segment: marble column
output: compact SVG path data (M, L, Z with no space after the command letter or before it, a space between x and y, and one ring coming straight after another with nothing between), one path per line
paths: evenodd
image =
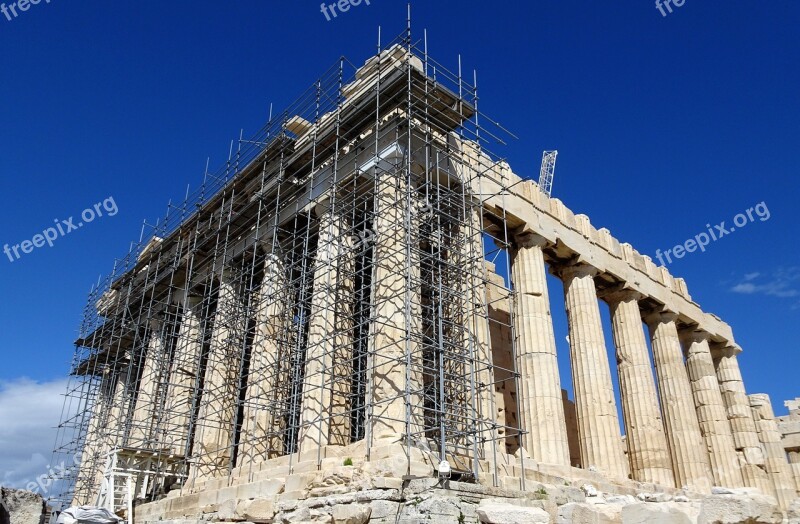
M147 347L141 358L141 369L135 404L133 411L130 434L128 446L146 449L152 446L154 427L154 419L160 414L156 408L156 396L159 385L161 371L166 364L165 346L162 333L163 323L155 319L149 319Z
M786 509L797 496L791 471L782 442L782 436L778 428L769 396L765 394L750 394L749 399L754 419L761 443L764 447L766 455L766 466L767 472L774 485L776 497L781 508Z
M347 250L342 238L341 218L336 215L329 202L317 205L316 212L319 218L318 244L313 269L313 291L307 345L299 443L300 451L305 452L331 444L345 445L342 431L333 432L332 428L340 424L347 407L347 393L340 387L345 378L335 376L336 364L350 356L352 337L343 335L350 330L350 318L341 314L339 303L352 300L353 296L346 296L339 287L352 278L340 267L352 254L352 250Z
M533 232L516 236L511 255L511 280L515 291L513 309L517 370L520 375L519 384L520 427L528 433L523 435L521 445L533 459L543 463L570 466L569 451L555 341L546 275L546 268L542 249L547 240Z
M677 315L670 312L655 312L646 317L649 329L666 436L671 456L676 485L702 493L710 493L712 485L712 476L707 453L696 413L692 391L684 361L684 357L675 322Z
M163 441L172 453L187 456L191 451L186 449L189 439L189 422L198 394L198 375L200 363L200 356L203 345L202 312L203 298L198 296L190 296L183 301L182 314L169 377L169 384L166 399L164 432Z
M193 462L195 466L192 478L204 478L227 474L231 465L232 439L236 415L238 394L238 377L240 369L243 335L246 330L246 319L243 319L239 285L232 273L225 270L219 279L216 311L214 315L208 358L198 416L194 432Z
M796 486L796 490L798 494L798 497L800 497L800 450L796 450L787 452L789 464L793 474Z
M90 505L94 503L99 486L95 485L98 471L103 469L105 464L105 449L101 435L101 430L107 422L107 414L112 402L112 395L114 391L114 376L110 371L106 370L96 388L90 411L88 405L85 417L89 416L83 447L80 454L80 463L76 480L72 505Z
M615 341L620 393L622 404L631 473L634 480L674 487L675 482L656 390L654 378L638 302L643 296L632 290L622 290L605 296L611 312L613 336Z
M564 283L569 330L573 383L578 423L582 465L586 469L594 467L613 478L623 479L628 478L628 466L624 456L616 403L594 279L598 271L591 266L580 264L561 269L560 273Z
M739 458L744 485L748 487L759 488L764 494L774 494L774 487L766 473L765 458L763 448L760 442L739 366L737 355L741 350L735 347L725 347L715 361L717 377L719 382L722 398L727 410L727 414L731 427L733 439Z
M475 362L472 371L475 377L476 386L474 405L477 412L478 427L474 428L478 441L484 441L481 447L484 459L491 454L500 436L498 413L495 403L495 385L494 368L492 356L486 283L489 278L484 257L483 236L481 225L481 208L467 210L468 224L466 229L467 241L465 256L464 278L463 287L466 298L465 330L467 347L471 347Z
M280 396L278 389L283 382L287 365L283 360L284 355L281 346L287 332L292 331L288 274L280 257L272 253L267 253L263 265L263 278L254 301L255 332L252 344L248 377L248 384L243 409L243 421L239 443L238 464L243 465L260 462L281 455L284 449L282 434L283 424L279 413L275 408Z
M414 245L420 234L412 227L404 227L410 220L409 188L401 171L377 171L374 217L373 280L373 318L368 369L370 385L367 404L372 406L368 416L367 433L371 440L367 445L374 445L377 441L395 439L403 435L419 433L422 429L421 392L422 388L421 357L418 353L417 335L420 329L419 266L418 245Z
M744 486L726 408L723 401L709 345L709 334L702 331L693 331L682 334L687 357L686 366L694 397L698 420L707 448L713 477L716 485L735 488Z
M107 405L107 411L102 425L98 429L98 455L93 472L93 479L89 480L92 490L89 497L90 504L97 504L108 461L109 453L116 449L124 446L125 431L130 421L131 415L133 371L130 352L126 352L118 361L120 367L109 371L113 376L113 389Z

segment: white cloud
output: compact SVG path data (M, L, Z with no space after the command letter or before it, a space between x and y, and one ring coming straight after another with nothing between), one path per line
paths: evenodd
M4 486L24 488L28 482L35 482L35 478L48 472L56 435L56 428L61 415L67 380L63 379L46 382L38 382L25 378L21 378L10 381L0 381L0 484Z
M757 294L781 298L791 298L800 297L800 267L791 267L778 269L769 275L763 275L757 272L745 274L740 282L731 287L729 290L735 293L753 295Z

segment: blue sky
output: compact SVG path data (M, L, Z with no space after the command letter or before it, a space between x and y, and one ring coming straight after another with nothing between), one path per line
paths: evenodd
M685 277L694 300L733 326L748 391L770 393L777 413L785 412L782 401L800 395L796 327L800 311L800 223L795 215L800 195L800 70L800 5L795 0L704 2L692 0L665 17L648 1L588 2L584 0L487 2L442 0L414 5L415 32L427 27L430 53L453 70L460 52L466 71L477 70L482 109L520 138L493 151L506 158L518 174L536 176L543 148L560 150L553 196L651 257L682 242L764 201L770 212L770 220L755 222L668 266L675 275ZM143 219L153 222L165 212L167 201L181 199L188 185L199 186L207 156L217 166L226 158L230 140L256 131L266 121L270 103L281 110L343 54L358 65L375 52L379 24L390 37L405 29L405 1L371 0L328 22L315 1L266 2L262 0L145 2L52 0L35 5L10 21L0 14L0 244L16 244L112 196L119 212L98 219L12 262L0 253L0 398L48 406L32 392L38 383L45 396L66 373L88 289L138 238ZM50 449L51 434L34 441L9 427L0 431L0 441L20 442L17 461ZM563 307L554 309L562 359L566 354Z

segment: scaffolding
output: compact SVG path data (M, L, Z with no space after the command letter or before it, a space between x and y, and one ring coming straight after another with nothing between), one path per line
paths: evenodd
M144 227L138 243L89 294L75 351L53 460L82 456L56 503L95 503L102 492L108 501L109 462L123 455L137 501L152 500L193 479L227 475L272 458L316 455L321 463L323 447L365 442L366 455L378 439L399 432L405 445L429 455L436 464L446 460L461 478L497 484L496 457L516 452L518 436L512 294L500 275L509 275L508 258L513 226L504 214L484 202L508 194L508 165L487 149L511 134L478 111L477 81L447 70L428 55L426 41L413 41L410 29L357 69L344 57L325 72L302 96L249 140L241 137L223 166L216 172L205 171L203 184L155 225Z

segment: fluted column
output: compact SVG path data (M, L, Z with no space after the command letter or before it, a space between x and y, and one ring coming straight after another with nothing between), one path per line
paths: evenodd
M692 391L684 361L684 357L675 322L677 315L670 312L657 312L649 315L646 319L649 329L666 436L672 460L677 487L685 487L701 493L711 492L712 480L708 456L695 409Z
M170 370L168 391L166 397L164 433L164 443L173 453L186 455L190 452L186 448L188 442L189 422L196 399L198 375L203 341L201 317L202 297L190 296L184 300L179 329Z
M522 445L535 460L545 463L569 466L570 461L554 333L547 286L545 260L542 250L546 240L537 234L529 233L516 236L511 256L511 278L515 294L513 318L516 341L517 370L520 374L519 385L520 426L528 433L522 436Z
M319 221L318 243L313 272L314 278L305 367L299 446L302 452L330 444L344 444L338 431L339 439L332 440L331 430L335 417L341 418L346 409L346 393L340 389L341 377L335 377L335 364L345 356L341 352L348 352L352 338L343 334L349 330L349 317L340 314L337 303L352 300L340 290L340 283L349 281L349 275L343 275L340 267L348 253L344 248L340 224L341 220L327 202L317 206Z
M214 315L209 351L198 417L194 433L193 461L195 465L193 478L205 478L218 474L225 474L231 465L232 432L234 428L238 395L238 378L241 362L242 337L247 326L243 318L238 285L232 273L224 271L219 280L219 287L216 311Z
M107 422L108 411L112 402L111 396L114 390L114 377L112 372L105 370L100 383L97 387L94 396L83 447L80 456L80 463L76 480L72 505L90 505L95 503L97 474L104 466L105 456L106 451L101 434L101 430Z
M481 226L481 208L467 210L469 223L466 229L467 241L465 260L463 289L466 297L465 332L467 338L466 343L472 345L475 362L473 372L476 378L475 406L480 427L476 428L478 440L485 439L482 447L483 457L488 457L500 437L499 432L496 428L502 424L498 422L498 414L495 402L495 384L494 369L491 350L491 341L486 283L489 278L484 258L483 233Z
M280 455L283 450L283 442L279 420L275 412L275 402L279 400L276 391L282 379L282 373L287 368L281 357L281 341L283 333L291 330L291 312L288 307L289 303L289 293L286 269L277 254L268 253L265 258L262 282L255 298L255 333L253 338L248 378L248 385L243 408L243 422L237 461L240 465L262 461Z
M793 480L791 471L782 442L782 436L778 428L769 396L765 394L750 394L749 399L760 440L764 447L766 455L766 466L767 472L775 487L775 493L779 504L783 509L787 509L796 496L795 484Z
M798 494L798 497L800 497L800 450L796 450L787 452L789 464L793 474L796 486L796 490Z
M137 391L135 406L133 410L129 446L144 448L149 447L152 437L154 417L159 415L156 411L155 399L161 371L165 363L165 346L161 332L163 323L152 318L149 322L147 347L142 358L141 371Z
M717 377L719 382L722 398L727 410L727 414L731 427L733 439L739 458L744 485L750 487L757 488L766 494L774 494L774 487L766 472L764 451L760 442L739 366L737 355L740 349L733 347L726 347L715 361Z
M98 453L91 472L92 479L87 478L90 487L88 496L89 504L97 504L108 461L108 456L114 449L124 446L125 432L131 417L131 411L132 372L131 356L130 352L126 352L117 359L120 367L107 371L112 375L105 416L97 429L98 441Z
M633 290L624 290L605 296L611 312L613 336L615 341L620 392L627 438L628 453L633 479L641 481L674 487L675 481L658 401L655 383L638 302L643 296Z
M422 387L421 367L417 339L420 324L419 273L418 246L413 245L418 236L415 226L406 227L410 222L407 201L410 188L406 187L405 175L399 171L379 172L374 174L378 178L376 185L374 223L375 242L373 252L373 319L368 370L371 387L368 391L367 405L370 406L367 434L373 440L392 439L411 433L418 433L422 427L421 417L422 409L420 394Z
M597 270L587 265L575 265L559 270L564 281L569 329L573 384L575 396L582 464L584 468L594 467L614 478L628 478L628 468L624 455L616 404L594 280Z
M723 402L709 345L709 334L701 331L685 332L683 336L687 357L687 371L694 397L698 420L707 448L712 472L716 485L728 487L743 487L743 482L726 408Z

